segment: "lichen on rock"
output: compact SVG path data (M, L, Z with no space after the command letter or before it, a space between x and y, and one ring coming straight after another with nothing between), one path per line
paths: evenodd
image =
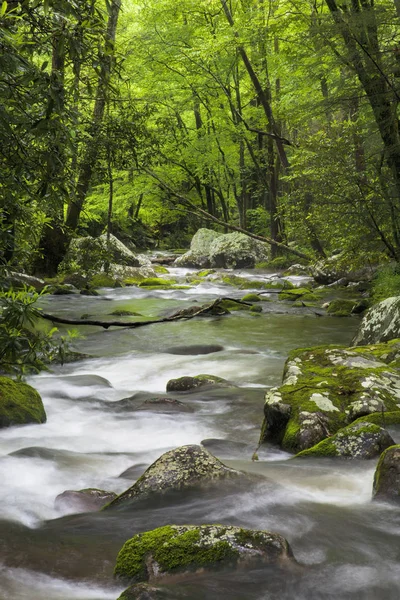
M297 452L308 449L334 434L357 419L372 413L395 412L400 410L400 373L398 369L397 341L391 343L359 348L336 348L329 346L295 350L290 354L285 367L282 387L268 390L265 400L264 413L265 417L260 441L272 441L279 444L286 450Z
M392 445L383 452L378 462L374 476L373 489L373 499L378 500L382 500L396 503L400 503L400 445Z
M154 462L136 482L136 483L110 503L106 508L114 507L128 501L145 499L151 497L160 497L166 493L195 487L224 479L243 477L242 473L226 466L204 448L198 445L189 445L180 447L167 452Z
M125 543L118 555L114 574L119 578L133 582L157 581L171 575L204 569L235 568L241 564L248 564L252 561L256 564L282 564L295 561L289 543L279 534L263 531L255 531L232 526L218 525L168 525L154 530L136 535Z

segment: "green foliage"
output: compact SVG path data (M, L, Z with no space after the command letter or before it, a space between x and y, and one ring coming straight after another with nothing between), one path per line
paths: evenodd
M19 377L29 373L36 372L48 368L48 364L54 361L63 363L69 353L69 344L72 337L77 337L77 333L72 331L63 336L56 336L57 329L53 328L46 332L40 331L35 327L40 316L40 310L35 305L44 292L38 294L32 288L22 291L14 291L0 292L0 372L10 373Z
M372 295L374 303L379 302L387 298L395 296L400 296L400 265L397 263L390 263L379 269L374 278L372 286Z

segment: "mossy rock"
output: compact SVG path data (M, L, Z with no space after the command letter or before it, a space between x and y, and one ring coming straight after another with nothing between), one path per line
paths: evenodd
M154 265L153 267L154 271L158 274L168 274L169 272L169 270L165 267L161 265Z
M169 287L176 282L175 280L171 279L168 280L160 278L148 278L139 282L139 287L159 287L163 286L165 287Z
M250 308L250 312L253 313L262 313L263 311L261 306L257 304L253 304Z
M152 584L146 583L138 583L131 586L119 596L118 600L177 600L177 596L174 588L170 589L165 587L157 587Z
M225 479L244 477L242 473L226 466L204 448L198 445L181 446L165 453L151 465L139 479L128 489L121 494L104 508L109 509L134 500L145 500L153 498L160 499L166 494L200 486Z
M196 273L195 276L200 278L204 278L216 272L215 269L204 269L206 270L202 270Z
M396 296L382 301L370 308L364 316L359 329L353 343L358 346L359 345L374 344L382 342L386 342L400 337L400 296Z
M249 293L247 294L241 298L241 301L246 302L260 302L261 300L260 296L257 294L253 293Z
M353 309L356 304L356 300L344 299L336 299L330 302L327 310L328 314L334 316L342 317L351 316Z
M300 299L304 301L314 301L314 302L319 300L318 296L312 292L307 288L295 288L291 289L288 289L278 294L279 300L293 301L293 302Z
M234 300L224 299L219 303L219 306L228 312L244 310L250 310L250 305L246 304L243 304L239 302L235 302Z
M104 273L100 273L93 276L90 280L89 284L91 288L121 287L120 283L118 283L116 279Z
M373 500L380 500L400 504L400 445L393 445L385 450L382 454L378 462L374 476L373 489Z
M217 525L168 525L148 532L137 534L125 543L118 555L114 573L116 577L132 582L142 582L180 573L191 572L205 569L210 570L236 568L241 563L247 567L250 562L256 565L294 563L293 553L287 541L281 535L264 531L256 531L233 526Z
M55 502L55 507L60 510L66 510L77 512L94 512L99 510L104 506L117 497L117 493L113 492L101 490L97 488L88 488L80 490L67 490L56 497Z
M370 459L377 458L387 448L393 445L394 441L386 430L378 425L371 423L361 422L357 422L345 428L341 429L334 435L326 439L309 449L303 451L296 455L296 457L334 457L352 459Z
M46 413L39 393L32 387L24 383L16 382L9 378L5 377L0 377L0 428L10 427L14 425L21 425L35 423L37 424L46 422Z
M166 391L168 392L175 391L182 392L196 389L200 387L211 386L229 386L230 384L226 379L212 375L205 374L201 374L196 376L184 376L176 379L172 379L167 382Z
M390 412L382 412L372 413L368 415L361 417L354 422L354 424L363 423L372 423L380 426L384 428L393 425L400 425L400 410L396 411Z
M366 415L384 411L389 413L398 411L400 402L400 372L396 366L398 353L393 347L399 344L381 345L359 348L340 348L329 346L295 350L291 352L285 366L283 383L281 387L271 389L266 395L264 410L265 418L262 429L261 441L271 441L279 444L285 449L296 453L308 449L334 434L357 419Z

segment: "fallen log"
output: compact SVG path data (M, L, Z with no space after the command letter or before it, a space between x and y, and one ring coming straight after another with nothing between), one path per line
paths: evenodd
M225 309L221 304L225 299L240 304L251 306L251 303L231 298L223 298L218 298L211 303L198 306L192 306L188 308L180 310L167 317L142 321L107 321L84 319L69 319L41 312L39 316L54 323L73 325L85 325L102 327L106 329L113 327L136 328L157 323L171 322L183 319L188 319L205 314L221 315L225 314L229 314L229 310Z

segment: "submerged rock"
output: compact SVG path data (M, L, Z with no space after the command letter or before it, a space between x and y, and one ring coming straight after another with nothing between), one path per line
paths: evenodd
M286 362L282 387L268 390L265 400L264 412L265 416L260 441L271 441L279 444L286 450L297 452L308 449L336 433L341 429L357 419L370 413L395 412L400 411L400 376L397 354L398 342L359 348L334 348L325 346L307 349L299 349L292 352Z
M177 355L202 355L214 353L219 352L224 350L223 346L215 344L203 345L197 345L177 346L168 348L164 350L165 353Z
M159 496L168 492L181 490L209 483L218 480L242 476L241 472L229 468L202 447L197 445L190 445L177 448L164 454L144 472L135 484L112 501L106 508L114 507L131 500Z
M0 376L0 428L9 427L15 425L21 425L35 423L37 424L46 422L46 415L42 400L38 392L30 386L24 383L16 382L9 378Z
M122 593L118 600L177 600L177 596L175 591L169 589L158 587L145 583L139 583L129 587L129 588Z
M72 510L75 512L92 512L97 511L117 497L116 493L95 488L86 488L88 489L76 490L67 490L57 496L55 500L55 507L60 510Z
M154 530L136 535L125 543L118 555L114 573L116 577L133 582L157 581L170 575L192 573L201 570L233 569L249 565L294 564L295 560L288 542L278 534L265 531L251 530L233 526L215 525L168 525Z
M380 343L395 339L400 337L400 296L396 296L382 301L369 309L362 320L358 331L353 341L354 346Z
M387 431L378 425L362 422L351 425L338 431L336 434L322 441L315 446L296 455L298 457L306 457L310 456L319 457L334 457L356 459L372 459L378 457L387 448L393 445L394 441Z
M212 375L205 374L201 374L196 376L184 376L176 379L172 379L167 382L166 391L169 392L174 391L178 392L182 392L196 389L200 387L211 386L225 386L230 385L228 381L222 378Z
M373 498L376 500L382 500L391 502L400 503L400 445L393 445L384 451L381 456L374 475L373 490Z

